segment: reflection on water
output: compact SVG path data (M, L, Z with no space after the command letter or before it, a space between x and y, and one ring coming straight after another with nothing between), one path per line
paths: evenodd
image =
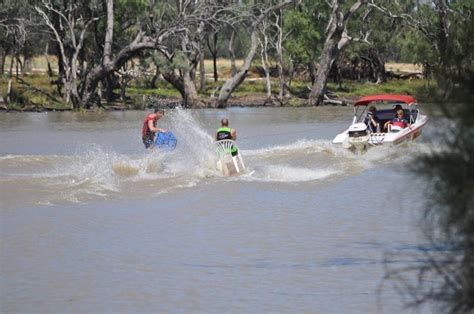
M224 110L172 110L158 123L178 135L178 147L174 152L145 151L141 142L140 131L145 112L1 114L0 176L2 215L2 312L133 312L282 312L359 313L376 312L391 313L403 311L402 303L393 289L384 290L381 296L375 293L383 275L382 259L385 251L420 247L415 224L422 201L420 184L405 171L415 153L429 148L426 144L416 143L395 148L378 147L358 156L331 144L332 137L343 129L350 120L351 108L326 107L322 108L235 108ZM240 176L224 177L216 170L213 137L220 120L225 115L238 132L238 141L249 172ZM377 296L383 299L383 308L377 308Z

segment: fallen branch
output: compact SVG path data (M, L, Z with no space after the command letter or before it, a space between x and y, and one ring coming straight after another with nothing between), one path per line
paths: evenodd
M348 105L343 101L329 98L327 93L325 93L323 97L323 104L338 105L343 106Z

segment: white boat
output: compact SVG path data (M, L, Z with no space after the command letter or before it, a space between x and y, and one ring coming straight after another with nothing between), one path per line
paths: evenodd
M333 144L340 144L344 147L355 150L361 151L365 150L371 146L382 145L394 145L413 140L420 136L422 131L423 126L427 123L428 119L426 115L421 114L417 106L417 102L412 96L402 95L374 95L360 98L354 105L354 115L353 120L349 128L345 130L334 138ZM408 126L404 128L389 124L386 130L383 129L386 122L392 120L395 116L395 110L392 108L388 109L376 110L375 115L379 122L380 129L372 133L364 121L366 114L368 105L375 102L384 102L400 104L404 112L404 119L408 122Z

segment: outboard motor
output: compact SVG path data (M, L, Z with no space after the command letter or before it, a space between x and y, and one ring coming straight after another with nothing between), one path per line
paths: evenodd
M365 151L368 147L368 143L370 136L367 126L365 123L355 123L350 126L348 132L349 133L348 142L349 143L351 147L359 151Z

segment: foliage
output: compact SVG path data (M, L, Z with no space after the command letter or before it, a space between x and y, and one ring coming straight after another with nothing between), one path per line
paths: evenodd
M302 3L296 8L287 10L284 15L284 31L290 34L284 45L288 53L290 59L296 64L307 64L311 62L315 62L322 48L324 28L326 23L328 8L324 2L316 1L307 1Z
M346 80L343 84L341 89L338 84L332 82L328 83L328 88L340 97L362 96L366 95L383 94L401 94L418 96L422 95L416 93L430 82L426 80L422 79L416 79L414 80L391 80L383 84L379 85L367 82L361 82L353 80Z
M402 293L408 297L407 305L418 307L434 302L442 313L470 313L474 311L474 113L472 109L474 98L470 88L474 82L474 74L457 79L451 98L448 104L442 94L435 95L432 104L440 109L449 120L444 123L442 130L435 135L438 141L433 151L421 154L414 168L416 174L424 178L426 186L426 203L422 225L426 237L430 244L424 251L413 257L422 262L413 267L406 267L399 269L389 267L387 277L394 279L400 285ZM419 279L415 282L408 279L409 277Z
M473 55L472 51L473 45L474 25L471 17L474 7L471 1L434 1L423 5L414 14L424 25L412 24L410 33L407 37L407 44L415 54L416 61L430 63L437 82L437 90L431 92L429 102L443 114L442 126L434 137L436 141L432 151L420 155L414 171L425 179L426 191L426 203L422 225L426 236L431 245L431 249L423 251L416 259L424 261L416 266L399 269L390 268L387 277L396 279L401 284L402 292L410 298L407 305L419 307L428 303L436 303L442 313L469 313L474 311L474 112L472 108L474 101L472 90L474 82ZM408 277L417 278L416 282L409 281Z

